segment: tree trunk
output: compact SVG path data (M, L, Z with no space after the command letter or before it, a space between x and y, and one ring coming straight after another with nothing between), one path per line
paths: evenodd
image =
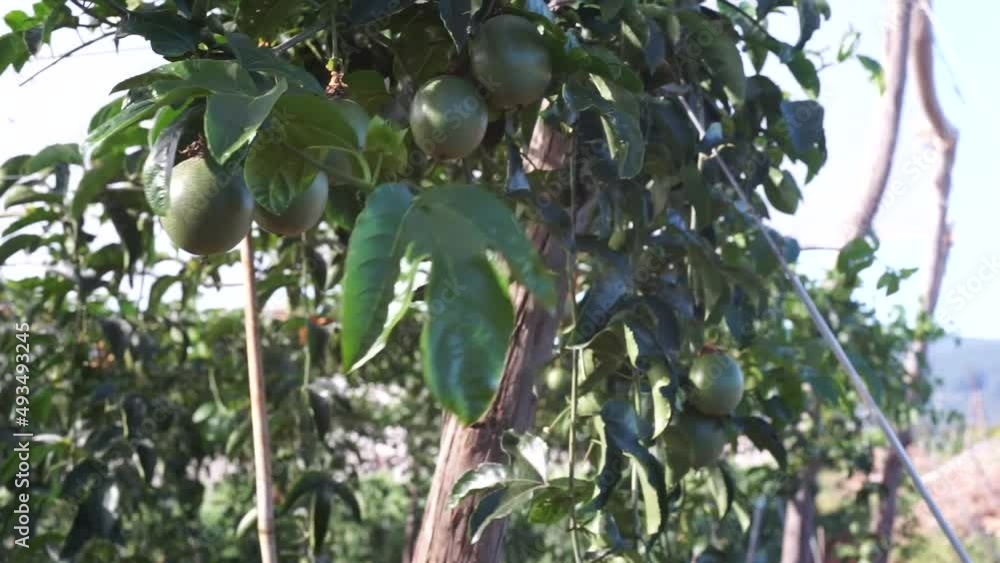
M912 19L913 63L915 77L922 105L940 149L939 167L935 176L936 212L933 235L933 251L930 257L928 270L929 274L922 298L923 312L933 317L938 301L952 242L951 229L947 222L948 204L951 188L951 177L956 153L958 133L945 117L934 88L933 50L933 39L931 23L927 12L921 7ZM880 551L875 558L875 563L887 563L890 555L898 495L898 488L901 483L903 468L899 459L894 452L889 452L883 472L883 493L873 525ZM914 343L906 360L906 376L911 382L921 377L921 367L928 342L922 340ZM912 437L908 430L899 435L905 446L910 444ZM930 9L930 0L925 8Z
M816 482L819 466L818 462L811 462L804 471L799 485L794 496L787 501L784 521L781 563L822 563L813 559L810 543L813 537L815 528L815 496L817 487Z
M512 291L515 314L514 330L500 387L496 399L488 412L481 420L469 427L464 427L452 416L445 418L435 472L411 563L495 563L501 559L506 521L492 523L476 545L469 543L468 525L475 503L470 500L450 511L447 506L449 494L455 481L468 470L488 461L505 461L499 442L506 429L528 430L534 421L536 398L533 391L534 376L552 357L561 308L552 315L520 285ZM565 252L559 241L540 226L530 228L529 236L548 266L558 277L558 304L565 302Z
M871 231L874 218L885 193L893 162L893 158L897 144L899 125L901 118L906 81L910 39L910 23L912 12L912 0L894 0L887 5L888 15L888 25L886 31L886 55L884 67L884 73L886 80L886 90L883 94L883 106L877 144L874 148L874 154L867 189L863 197L862 205L847 229L847 241L867 235Z

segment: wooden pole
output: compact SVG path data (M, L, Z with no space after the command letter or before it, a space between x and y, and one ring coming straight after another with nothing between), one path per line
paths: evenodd
M257 529L262 563L277 563L277 551L274 531L272 481L271 476L271 459L265 387L263 377L256 307L256 288L254 268L254 253L251 233L247 234L240 247L244 276L245 297L244 310L249 392L255 471L255 489L257 520Z

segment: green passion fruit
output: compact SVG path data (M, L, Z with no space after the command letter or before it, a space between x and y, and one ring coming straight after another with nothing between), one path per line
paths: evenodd
M667 461L672 470L679 473L712 465L718 460L728 440L724 425L720 419L706 416L689 410L676 415L663 434Z
M173 168L169 189L169 205L162 224L172 242L183 250L196 255L206 255L227 252L238 244L249 232L253 216L254 201L245 184L240 170L226 177L215 173L203 158L197 157L182 162Z
M433 79L423 85L415 95L410 112L410 126L416 144L432 157L442 159L462 158L472 153L482 143L488 124L488 113L486 105L471 82L457 77L447 76Z
M254 217L261 228L273 234L285 236L292 236L300 234L310 229L316 225L324 213L329 195L328 179L325 173L319 172L308 188L294 199L286 210L280 214L274 214L259 205L255 207Z
M552 64L550 56L535 25L525 18L513 15L500 15L485 22L473 39L470 52L473 73L477 79L488 91L491 106L505 109L532 104L542 97L550 84L552 76Z
M722 352L714 351L702 355L694 361L689 376L692 386L689 400L698 410L705 414L721 416L731 414L741 401L744 391L744 377L739 365L733 358Z

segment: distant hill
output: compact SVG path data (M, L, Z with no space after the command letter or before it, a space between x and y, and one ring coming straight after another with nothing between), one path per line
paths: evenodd
M976 414L969 411L975 388L980 388L985 416L989 427L1000 425L1000 340L964 339L957 341L953 338L945 338L932 345L927 353L932 375L941 381L940 387L935 391L934 402L939 408L956 411L965 415L970 423Z

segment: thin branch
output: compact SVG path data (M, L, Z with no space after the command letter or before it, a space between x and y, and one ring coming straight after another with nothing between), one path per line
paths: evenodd
M315 35L327 27L327 22L320 20L311 26L303 30L288 40L273 48L273 51L278 54L282 54L290 49Z
M899 125L901 120L910 43L910 22L912 14L911 0L895 0L886 7L894 17L888 22L886 33L886 77L887 87L883 99L882 120L868 184L861 208L853 220L849 239L859 238L871 232L873 223L888 184L898 138Z
M93 19L102 23L106 25L114 27L115 25L114 23L93 11L85 5L83 4L81 0L69 0L72 4L79 8L83 13L87 15Z
M20 87L25 85L38 76L63 60L71 56L75 53L91 45L116 33L115 31L109 31L93 39L89 40L58 57L52 62L41 69L19 84Z

